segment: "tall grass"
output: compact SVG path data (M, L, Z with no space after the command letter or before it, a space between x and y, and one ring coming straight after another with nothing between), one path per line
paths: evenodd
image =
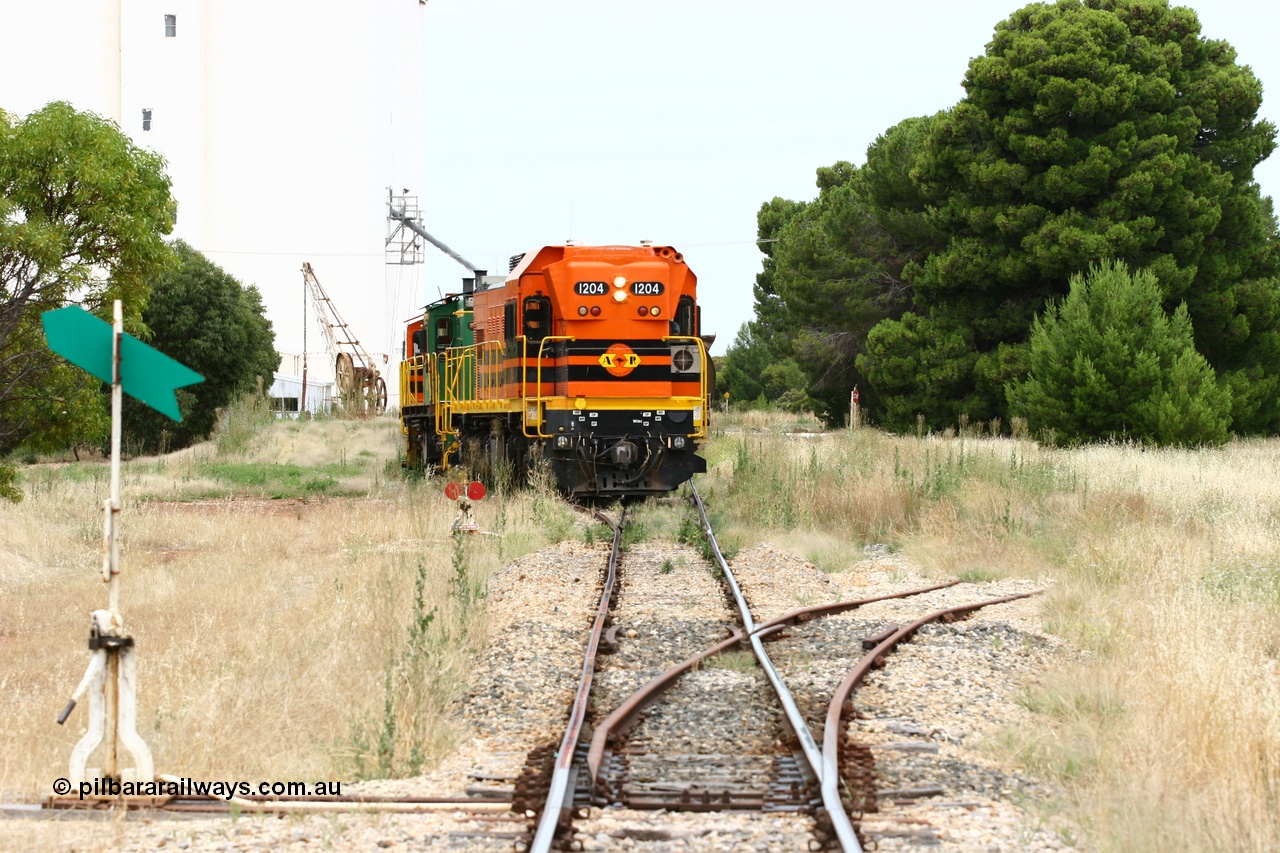
M484 535L455 538L448 531L457 507L443 496L440 479L406 479L385 474L400 441L398 423L384 419L368 421L265 422L230 445L212 442L162 457L125 461L123 483L121 609L139 654L139 730L155 754L157 771L199 778L319 780L418 773L450 749L461 731L445 709L461 684L487 629L481 593L490 574L507 560L548 543L547 531L532 521L534 494L496 488L474 510ZM100 579L101 503L108 486L105 462L21 467L22 504L0 502L0 713L6 722L6 748L0 756L0 798L33 800L67 770L67 759L86 722L81 707L62 728L53 721L85 670L88 611L107 605ZM302 485L277 500L258 478L289 475Z
M1280 441L1240 441L1221 449L1155 451L1117 444L1058 451L1024 439L982 437L980 424L943 435L891 436L865 429L801 438L767 426L759 412L754 429L731 424L708 447L710 470L701 488L739 537L817 543L810 558L837 569L870 543L890 544L938 574L981 580L1005 576L1035 577L1051 586L1044 607L1045 628L1067 638L1080 652L1079 661L1026 696L1038 724L1009 733L993 748L1002 756L1055 778L1069 794L1068 810L1090 833L1089 843L1103 851L1192 850L1275 851L1280 845L1280 580Z

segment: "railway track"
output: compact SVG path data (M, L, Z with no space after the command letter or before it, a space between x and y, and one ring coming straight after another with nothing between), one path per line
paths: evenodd
M865 642L867 652L829 701L820 746L807 717L765 647L765 641L812 620L849 612L874 602L920 595L955 585L943 584L881 597L803 608L758 624L730 565L722 555L697 488L692 497L717 565L712 574L724 591L727 607L719 616L678 633L684 643L673 642L659 630L643 638L635 628L626 630L627 642L620 644L616 636L631 618L641 625L673 604L629 591L622 599L641 598L621 605L612 595L618 579L618 547L624 520L614 527L614 549L583 667L584 675L547 785L547 798L528 849L543 852L558 844L578 849L620 838L663 840L687 831L686 824L630 817L629 812L700 813L704 833L707 813L746 812L792 816L765 829L772 843L812 849L863 850L852 812L876 811L878 803L870 749L848 742L845 730L852 707L850 694L872 669L927 624L963 618L982 608L1025 598L1034 592L969 603L932 612L903 626L893 624ZM658 673L599 718L588 749L582 749L583 722L591 709L591 685L598 670L632 672L654 669L653 655L633 654L638 660L612 667L596 658L601 649L617 658L619 645L643 647L646 640L659 648L658 659L665 658L698 633L727 635ZM679 679L748 644L759 669L727 679L733 685L697 684L677 691ZM771 713L757 697L770 692L775 706ZM650 704L669 690L668 707ZM701 734L691 737L690 719Z
M894 838L930 842L909 814L886 824L884 812L949 790L894 757L929 757L928 726L894 723L899 740L886 742L853 714L853 691L904 642L951 629L949 620L1033 593L967 602L958 582L787 610L761 594L769 568L731 567L720 552L699 495L693 494L716 564L708 565L692 547L642 544L621 553L625 517L601 519L613 533L610 554L572 544L548 565L514 566L506 592L547 580L561 594L551 614L527 614L527 602L509 602L522 616L496 636L497 654L542 667L529 676L512 669L467 698L468 713L486 713L491 720L482 761L471 764L470 783L444 796L378 796L375 792L321 801L176 801L151 806L171 811L292 813L372 810L394 814L402 822L453 817L456 827L433 829L432 838L451 838L457 849L611 849L650 842L720 850L738 845L772 849L862 849L861 831L872 843ZM539 707L560 718L563 729L554 739ZM591 634L584 641L580 626L590 607ZM913 732L927 739L907 742Z

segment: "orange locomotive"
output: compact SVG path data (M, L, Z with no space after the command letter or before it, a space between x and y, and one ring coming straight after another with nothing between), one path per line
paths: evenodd
M695 275L670 246L549 246L516 258L504 283L470 287L432 304L408 325L401 379L402 424L410 463L448 467L466 455L489 460L506 459L522 474L540 454L562 490L578 497L643 495L670 491L707 467L695 451L707 432L713 368L702 336Z

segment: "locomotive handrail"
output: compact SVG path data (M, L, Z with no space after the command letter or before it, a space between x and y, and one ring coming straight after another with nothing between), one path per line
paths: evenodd
M401 361L400 370L400 394L401 406L410 405L429 405L435 402L434 387L434 376L428 371L428 365L434 365L434 355L421 354ZM413 388L414 380L418 378L422 379L422 386L415 392Z
M420 395L415 395L412 391L413 378L415 373L420 375L424 372L425 360L421 354L402 361L400 366L399 381L400 391L399 395L400 403L402 409L407 405L424 405L431 399L427 396L427 387L424 379ZM406 421L401 419L401 433L407 436L409 432Z
M540 404L543 398L541 392L542 371L545 346L548 341L557 342L571 342L576 341L576 336L570 335L550 335L541 339L538 351L535 384L535 394L533 398L527 397L527 384L525 380L526 376L523 363L521 372L522 386L522 405L525 409L523 420L525 424L524 433L526 437L550 438L551 436L543 431L543 418ZM531 435L528 431L528 404L531 398L538 407L536 422L536 432ZM527 361L527 350L525 361Z
M685 335L669 335L662 338L664 344L672 341L691 342L697 345L700 360L699 369L699 399L701 400L700 415L694 419L697 430L690 435L695 438L705 438L708 433L708 425L710 410L708 379L708 366L709 358L705 343L701 337Z
M476 350L475 400L498 400L503 398L503 368L505 341L483 341L470 345Z
M528 358L528 338L524 335L519 335L516 339L519 343L520 350L519 357L520 368L519 371L519 395L522 401L521 405L524 406L524 400L527 396L527 386L525 364ZM520 418L523 420L523 413Z

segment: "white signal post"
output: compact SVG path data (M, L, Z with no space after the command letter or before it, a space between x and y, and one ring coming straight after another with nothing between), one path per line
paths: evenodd
M119 610L119 559L118 524L122 506L120 488L122 387L120 350L123 331L122 303L116 299L113 308L112 348L112 411L110 497L104 501L104 540L102 573L104 582L108 584L108 610L97 610L92 612L89 640L91 659L85 675L58 720L62 725L85 691L89 691L89 719L86 733L73 749L69 764L69 780L75 788L89 776L128 781L149 782L154 780L154 765L150 750L136 730L136 657L133 638L123 633L123 620ZM86 762L105 737L106 742L102 768L91 773ZM121 745L133 756L134 766L131 771L121 769L119 755Z
M850 430L857 430L860 426L859 399L859 391L855 385L851 392Z
M103 574L109 593L109 610L113 623L120 621L118 584L119 560L117 529L118 516L121 510L120 479L121 470L120 459L122 431L122 402L123 392L120 374L120 352L123 329L122 302L116 299L113 306L112 362L112 407L110 481L110 496L104 503L105 526L104 535L105 540Z

